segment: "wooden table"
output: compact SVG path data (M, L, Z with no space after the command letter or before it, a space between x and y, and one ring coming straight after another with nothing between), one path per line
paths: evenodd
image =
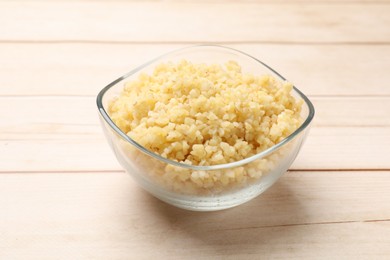
M0 1L0 259L291 259L390 259L390 0L376 0L312 1L308 0L276 1L200 1L196 3L176 1L18 1ZM313 100L317 113L310 135L302 151L290 170L271 189L252 201L236 208L219 212L205 213L184 211L162 203L139 188L120 167L105 141L98 122L95 96L104 85L138 65L164 52L197 43L215 43L238 48L261 59L293 82Z

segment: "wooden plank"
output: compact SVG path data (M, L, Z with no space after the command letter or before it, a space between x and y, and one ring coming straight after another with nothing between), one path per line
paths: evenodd
M2 60L0 67L0 95L96 95L100 89L115 79L158 55L187 45L139 44L0 44L0 56ZM387 84L388 72L390 68L390 45L296 45L254 44L239 44L229 46L242 50L265 62L298 86L305 93L309 95L357 95L362 96L381 95L390 95L390 89Z
M0 111L8 111L8 113L3 113L0 123L0 139L4 140L59 139L75 139L79 140L88 139L95 139L101 136L96 103L94 97L0 97ZM355 97L349 98L327 97L315 97L311 99L316 109L316 114L313 123L314 127L390 127L390 118L388 114L390 110L390 97Z
M55 171L62 170L66 171L117 170L121 169L105 141L99 125L94 99L90 97L57 98L49 97L36 98L32 97L20 98L1 98L0 111L12 111L12 113L4 113L0 125L0 145L1 171ZM390 163L385 159L390 152L390 122L387 112L389 108L389 98L315 98L314 103L318 112L308 139L301 153L293 165L293 169L390 169Z
M390 6L386 3L373 3L336 4L322 3L315 4L277 3L272 2L244 4L234 3L228 4L190 3L166 2L162 3L120 2L62 2L18 1L18 2L0 2L0 40L29 41L61 40L102 41L118 41L141 42L150 41L168 42L177 41L182 42L227 41L304 42L389 42Z
M5 259L52 259L54 255L67 259L83 258L100 259L126 259L130 258L145 259L235 259L239 258L256 259L260 256L267 259L293 258L326 259L344 257L348 259L386 259L390 253L390 214L389 199L390 172L295 172L286 174L269 190L259 197L241 206L228 210L210 213L200 213L181 210L162 203L144 192L123 173L99 174L95 173L87 174L0 174L0 206L2 210L0 217L0 258Z
M24 139L0 140L0 149L1 167L0 172L16 172L25 171L29 172L50 171L97 171L122 170L108 146L102 134L98 136L79 135L64 138L46 139ZM332 170L359 169L390 169L390 163L387 159L390 152L390 127L313 127L307 140L291 169L317 170L326 169Z
M301 152L292 166L293 169L318 169L316 170L327 169L339 170L348 169L390 169L390 164L387 159L390 152L390 127L338 127L322 127L320 128L312 128L307 141L303 147Z
M385 126L386 127L390 126L390 118L389 114L390 108L390 97L372 97L368 98L362 97L313 97L311 100L316 110L316 114L313 123L314 126L338 127L342 126L357 127L368 127L372 126L377 127Z
M101 134L99 128L98 111L95 97L2 97L0 100L0 111L6 111L9 113L2 113L2 119L0 122L0 139L30 139L35 138L40 139L44 138L49 139L56 135L58 139L66 139L66 136L73 138L78 135L79 139L95 137Z

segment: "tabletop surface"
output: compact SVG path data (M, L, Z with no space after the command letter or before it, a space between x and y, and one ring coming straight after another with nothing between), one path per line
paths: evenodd
M0 259L338 259L390 259L390 0L370 0L212 1L105 1L101 0L67 1L17 1L0 1ZM98 91L105 85L139 65L164 52L199 43L212 43L233 47L253 55L277 70L307 94L316 107L316 116L309 136L301 152L289 171L271 188L256 199L233 209L206 213L185 211L165 204L143 191L120 167L105 140L99 125L95 100Z

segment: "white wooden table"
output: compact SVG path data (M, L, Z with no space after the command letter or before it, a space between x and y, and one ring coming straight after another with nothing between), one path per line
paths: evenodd
M390 259L390 0L311 1L307 0L277 1L201 1L194 3L187 1L17 1L0 1L0 259L299 259ZM214 43L234 47L257 57L289 79L312 99L317 113L310 135L302 151L290 170L276 185L259 197L239 207L219 212L201 213L176 209L150 196L140 188L123 172L105 141L98 122L95 96L103 86L140 64L164 52L197 43Z

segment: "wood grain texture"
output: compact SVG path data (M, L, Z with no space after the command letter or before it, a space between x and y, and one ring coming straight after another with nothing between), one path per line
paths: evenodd
M1 112L7 109L15 113L5 114L0 124L0 156L3 160L1 171L80 171L119 170L120 168L106 142L99 125L97 111L94 98L84 97L75 98L69 97L26 97L24 98L1 98L0 107ZM390 109L390 98L315 98L313 102L316 106L318 120L315 121L309 137L299 156L291 168L295 169L390 169L390 163L385 159L390 152L390 120L387 113Z
M169 3L113 2L109 4L102 2L50 2L27 1L23 2L0 2L0 40L15 41L74 41L110 41L149 42L241 42L245 41L278 42L359 42L369 43L382 42L388 43L390 39L390 15L390 5L385 3L363 4L333 4L321 3L313 5L298 4L264 3L241 4L234 2L223 4L210 3L206 5L201 3Z
M0 64L0 95L97 95L98 91L106 85L131 70L157 56L167 52L188 45L156 44L143 45L139 44L5 44L0 44L0 56L3 60ZM254 44L229 45L254 56L271 66L301 89L306 94L310 96L326 95L337 96L355 95L354 96L390 95L390 89L388 85L390 66L390 45L373 46L369 45L300 45Z
M2 211L0 226L0 257L4 259L20 259L31 258L49 259L56 255L60 259L105 259L109 256L116 259L195 259L257 259L259 255L265 258L309 258L324 259L341 256L351 259L386 259L389 253L390 234L389 179L390 172L323 172L319 173L305 172L293 172L285 175L273 188L252 201L234 209L210 213L199 213L180 210L158 201L136 186L130 178L123 173L96 174L0 174L0 203Z
M1 172L16 172L25 171L29 172L52 171L86 171L117 170L121 169L108 145L102 135L78 135L74 137L39 139L19 139L0 140L0 154L2 158ZM316 128L310 129L310 135L300 153L291 168L293 169L318 170L328 169L329 170L390 169L390 163L387 159L390 152L390 128L386 127L326 127Z
M47 97L0 97L0 111L14 111L11 113L4 113L0 122L0 139L4 140L21 139L72 139L95 138L102 135L99 129L98 111L95 97L57 97L49 96ZM347 98L333 97L315 97L311 98L316 110L316 116L313 122L313 127L390 127L390 118L388 114L390 110L390 97L351 97Z
M209 0L193 1L86 0L78 1L17 0L0 2L0 259L390 259L390 163L388 159L390 152L390 89L388 84L390 67L390 0L301 0L283 1L256 0L234 1ZM105 141L98 122L95 97L102 87L137 66L162 53L185 46L204 42L231 46L253 55L271 66L292 82L311 98L316 108L316 115L309 137L291 170L261 196L239 207L219 212L201 213L185 211L169 206L147 194L123 172Z

